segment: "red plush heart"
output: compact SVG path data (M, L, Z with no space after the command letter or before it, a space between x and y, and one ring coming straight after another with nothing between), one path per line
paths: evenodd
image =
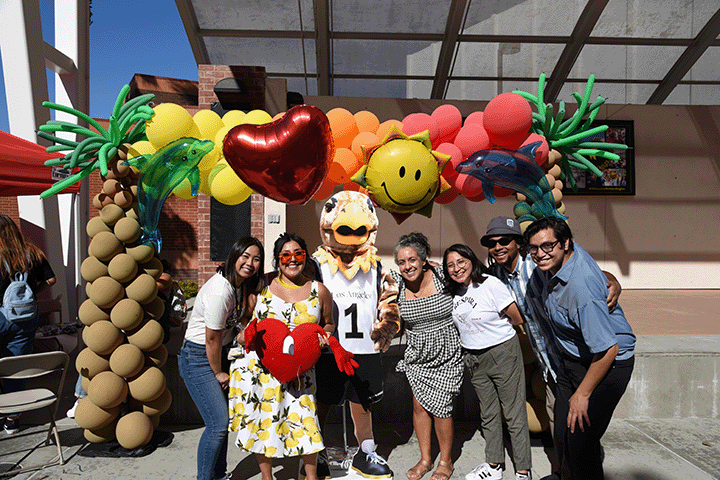
M266 318L257 322L256 327L246 330L246 344L254 341L255 350L262 363L280 382L287 383L309 371L315 364L319 358L321 352L319 343L318 334L324 334L323 329L315 323L305 323L298 326L291 332L285 323L273 318ZM247 338L254 334L254 338Z
M283 203L304 204L317 192L326 176L334 154L334 148L329 121L320 109L307 105L299 105L288 110L283 117L269 124L263 125L241 124L230 130L224 139L223 148L224 155L229 164L240 178L255 191L267 197Z

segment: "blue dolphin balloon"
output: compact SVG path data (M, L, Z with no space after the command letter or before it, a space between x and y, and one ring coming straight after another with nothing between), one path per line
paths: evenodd
M189 178L192 188L192 196L197 195L200 182L200 173L197 167L203 157L213 149L214 143L208 140L198 140L194 138L181 138L170 143L151 155L143 155L130 159L126 163L136 168L140 171L138 186L139 222L142 228L142 235L138 241L144 244L153 243L157 251L161 251L162 241L157 228L161 211L167 197L185 178Z
M520 210L526 212L518 218L519 221L534 220L544 217L551 216L566 220L565 216L556 209L553 195L544 173L534 160L537 148L542 144L538 141L522 147L516 151L501 149L493 149L481 150L472 154L464 161L457 166L456 170L460 173L471 175L482 181L482 188L485 196L492 204L496 201L492 190L495 185L502 186L523 194L527 197L528 202L519 202Z

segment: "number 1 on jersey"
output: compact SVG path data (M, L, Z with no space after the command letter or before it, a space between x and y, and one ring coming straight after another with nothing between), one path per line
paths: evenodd
M352 330L345 333L345 338L355 338L359 339L363 338L363 333L358 330L358 321L357 304L354 303L346 309L345 309L344 313L346 317L350 316L351 320Z

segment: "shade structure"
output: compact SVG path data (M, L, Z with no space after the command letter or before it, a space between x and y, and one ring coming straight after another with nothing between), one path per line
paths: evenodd
M54 179L52 175L53 168L44 165L45 161L54 158L58 158L59 154L47 153L44 147L2 131L0 131L0 196L38 195L51 187L58 179ZM64 193L79 193L79 182L60 192Z

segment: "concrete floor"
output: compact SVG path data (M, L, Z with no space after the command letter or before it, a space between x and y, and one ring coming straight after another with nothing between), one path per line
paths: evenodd
M720 419L629 420L615 419L604 437L606 479L614 480L707 480L720 478ZM172 436L172 440L168 446L158 448L148 455L136 458L117 458L87 457L82 455L82 449L93 449L98 446L87 444L74 420L65 418L59 422L67 464L17 475L13 478L21 480L87 479L190 479L195 477L195 454L202 427L160 428ZM393 425L386 424L376 428L379 452L385 456L398 479L404 479L406 471L416 463L419 457L416 439L409 424ZM456 440L454 455L456 472L452 479L461 479L484 458L484 441L474 425L463 423L456 426ZM0 432L0 467L16 461L45 438L38 427L32 427L12 436ZM255 459L231 445L228 452L228 465L232 470L234 480L258 480L260 476ZM550 472L540 439L534 439L532 448L533 462L533 478L539 479ZM276 463L274 474L277 480L298 479L298 459L284 459ZM52 445L35 450L23 463L54 457L56 450ZM334 478L356 479L355 474L333 469ZM504 479L514 478L509 458ZM330 441L340 436L338 424L336 432L328 432Z

